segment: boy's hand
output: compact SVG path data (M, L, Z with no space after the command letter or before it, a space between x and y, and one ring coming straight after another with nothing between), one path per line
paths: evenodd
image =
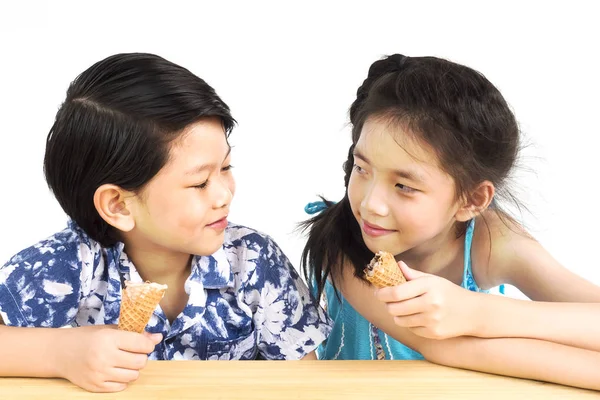
M89 326L91 327L71 328L65 329L60 341L57 345L57 364L61 376L84 389L94 392L115 392L124 390L130 382L135 381L139 376L139 371L145 367L149 354L162 339L162 334L141 334L117 330L115 326Z

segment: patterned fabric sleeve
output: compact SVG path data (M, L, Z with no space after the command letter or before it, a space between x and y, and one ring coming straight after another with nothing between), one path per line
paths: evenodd
M311 294L307 286L282 251L272 239L267 237L266 245L261 253L256 270L257 275L254 286L260 291L260 303L255 316L255 322L258 333L258 341L259 351L264 359L293 360L300 359L317 348L327 337L331 331L332 322Z
M80 246L85 246L76 232L66 229L35 245L23 250L11 258L5 265L0 268L0 314L6 325L25 327L60 327L69 325L77 313L80 299L82 263L80 257Z

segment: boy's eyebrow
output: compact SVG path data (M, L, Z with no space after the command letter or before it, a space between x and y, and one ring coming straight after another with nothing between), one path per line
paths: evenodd
M198 174L208 169L214 169L216 166L215 162L210 164L203 164L193 168L186 172L185 175L193 175ZM230 155L231 151L231 146L229 146L226 154L223 160L226 160L229 155Z
M396 170L392 170L392 173L398 177L406 179L416 183L424 183L425 180L422 174L418 172L413 170L398 169ZM363 154L359 150L355 148L353 152L354 157L360 159L366 163L372 165L371 161Z

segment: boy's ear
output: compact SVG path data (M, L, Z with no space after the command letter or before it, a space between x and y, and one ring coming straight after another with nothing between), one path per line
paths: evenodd
M135 222L131 208L131 201L132 193L112 184L104 184L95 191L93 199L95 208L101 217L105 221L110 225L124 232L130 231L135 227Z
M495 192L495 186L489 181L484 181L478 185L474 191L472 191L461 207L458 210L455 216L455 220L462 222L470 220L480 214L488 208L494 198Z

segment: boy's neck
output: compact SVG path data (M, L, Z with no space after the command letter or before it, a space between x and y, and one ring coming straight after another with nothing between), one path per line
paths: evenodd
M451 226L450 228L428 242L399 255L396 257L398 261L403 261L411 268L422 272L439 276L449 280L454 283L459 285L462 283L464 262L464 234L457 238L455 227Z
M189 276L191 269L191 260L192 256L188 254L170 251L163 248L159 248L150 246L136 246L128 245L125 241L125 251L127 255L144 281L149 281L168 285L181 280L186 280Z

